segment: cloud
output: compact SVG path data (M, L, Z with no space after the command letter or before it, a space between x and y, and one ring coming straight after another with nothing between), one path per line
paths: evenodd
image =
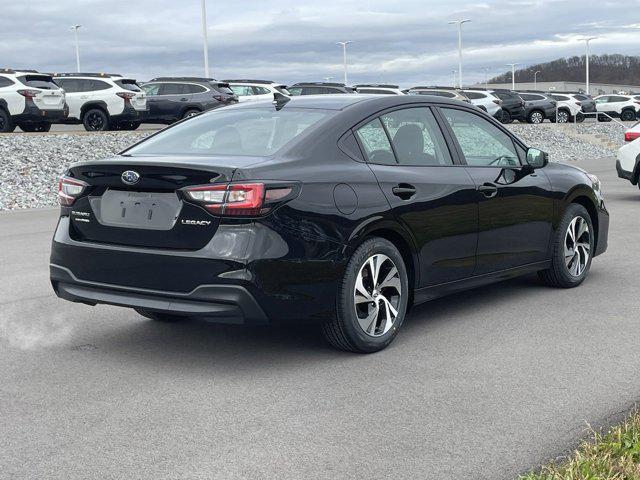
M493 76L506 70L505 63L516 62L526 65L561 57L584 54L584 46L578 40L584 33L600 37L592 46L593 53L640 54L640 25L627 21L628 12L640 6L640 1L624 2L604 1L598 9L585 8L584 2L575 0L486 1L416 0L326 0L322 2L273 0L267 3L254 0L225 4L208 0L208 22L212 71L217 78L252 76L290 82L342 76L342 58L338 40L352 40L349 50L350 80L354 82L377 81L397 82L406 86L417 83L450 83L452 69L457 68L457 36L455 27L446 23L455 18L471 18L472 22L464 25L465 81L471 83L483 80L485 66ZM80 23L82 70L120 72L144 80L160 75L199 75L202 71L200 4L198 0L175 2L153 0L111 0L60 0L32 6L19 5L17 1L4 6L0 22L0 56L7 66L36 68L42 71L70 71L76 65L71 23Z

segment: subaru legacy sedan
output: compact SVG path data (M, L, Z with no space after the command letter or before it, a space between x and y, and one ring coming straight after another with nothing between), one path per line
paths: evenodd
M201 114L148 137L111 159L73 164L59 180L60 217L53 241L50 268L51 282L58 297L74 302L128 306L147 318L169 322L190 318L238 324L296 323L319 327L333 347L353 352L375 352L388 346L400 331L411 306L450 293L533 272L553 287L577 287L587 278L594 257L606 251L609 221L598 179L577 168L548 161L546 153L526 145L497 122L472 105L442 97L345 95L333 96L303 96L240 104Z

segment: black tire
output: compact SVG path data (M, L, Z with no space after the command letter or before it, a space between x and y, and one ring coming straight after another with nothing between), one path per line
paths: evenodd
M386 348L396 336L404 321L408 305L409 291L406 267L403 259L397 248L388 240L377 237L372 237L357 248L348 264L342 281L339 286L336 301L337 316L322 326L324 336L333 347L346 351L360 353L373 353ZM392 286L390 291L383 286L378 293L375 287L370 284L371 276L363 282L367 291L371 290L373 301L356 303L354 297L358 277L372 271L366 264L375 254L387 259L380 262L379 277L385 277L393 271L392 266L396 267L400 293ZM372 309L372 333L366 333L358 320L357 308ZM397 314L395 319L388 329L383 317L391 312L384 301L388 296ZM391 296L394 291L400 295Z
M559 225L555 235L551 260L551 268L538 272L540 278L546 283L551 286L561 288L571 288L579 286L588 276L594 251L594 243L595 233L590 215L583 205L576 204L571 204L566 210ZM582 218L586 223L588 227L589 237L589 253L588 258L583 270L578 276L571 273L565 259L565 249L568 240L567 235L568 230L573 221L578 218ZM577 259L573 261L580 261L580 253Z
M24 131L25 132L46 132L50 131L51 127L51 123L42 123L38 124L34 124L18 125L20 129Z
M621 113L620 117L622 121L634 121L636 118L636 114L634 110L629 109L627 110L623 110Z
M502 112L502 116L500 120L502 124L510 124L514 121L513 120L510 113L506 110L503 109Z
M183 114L182 118L184 119L187 118L195 116L201 113L201 111L197 109L187 109Z
M127 131L131 131L135 130L139 128L141 123L139 122L122 122L117 126L122 130Z
M16 127L12 120L10 115L3 109L0 109L0 133L9 133L14 131Z
M568 123L572 121L572 117L569 111L562 109L558 111L558 112L555 119L555 123Z
M110 121L109 117L106 112L101 109L97 108L93 108L85 112L82 119L83 124L86 131L106 131L110 129Z
M135 309L137 313L149 319L156 321L168 323L183 321L186 317L175 315L167 314L165 313L153 312L142 309Z
M527 118L527 122L531 124L539 124L544 122L545 116L544 112L540 110L533 110L528 114Z
M584 122L586 117L585 116L582 112L578 112L576 115L576 119L575 119L577 123L582 123Z

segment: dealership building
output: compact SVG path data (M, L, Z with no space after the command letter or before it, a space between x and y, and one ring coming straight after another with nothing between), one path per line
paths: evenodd
M530 90L553 91L565 91L570 92L574 91L585 92L585 82L580 82L559 81L555 82L537 82L537 85L533 82L516 82L516 90ZM640 85L631 85L611 84L592 82L590 84L590 91L591 95L596 95L622 93L640 93ZM497 89L512 89L512 82L500 84L488 84L486 88ZM485 84L477 84L476 87L485 87Z

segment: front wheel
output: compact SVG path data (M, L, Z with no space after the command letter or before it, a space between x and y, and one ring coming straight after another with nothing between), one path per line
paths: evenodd
M9 133L15 130L16 126L13 122L10 115L4 110L0 108L0 133Z
M557 114L556 119L556 123L567 123L570 121L571 117L568 111L564 110L560 110Z
M506 110L503 109L502 111L502 115L500 121L504 124L510 124L514 121L513 120L510 113Z
M338 288L336 317L323 325L323 332L329 343L337 349L359 353L371 353L384 349L393 341L404 321L408 305L409 291L406 267L403 259L397 248L386 239L375 237L366 241L356 250L348 264L342 281Z
M550 269L539 272L540 278L546 283L551 286L563 288L571 288L580 285L588 276L594 251L595 233L591 218L584 206L577 204L572 204L566 209L555 235Z
M636 119L636 112L632 110L625 110L621 113L620 117L622 121L632 121Z

